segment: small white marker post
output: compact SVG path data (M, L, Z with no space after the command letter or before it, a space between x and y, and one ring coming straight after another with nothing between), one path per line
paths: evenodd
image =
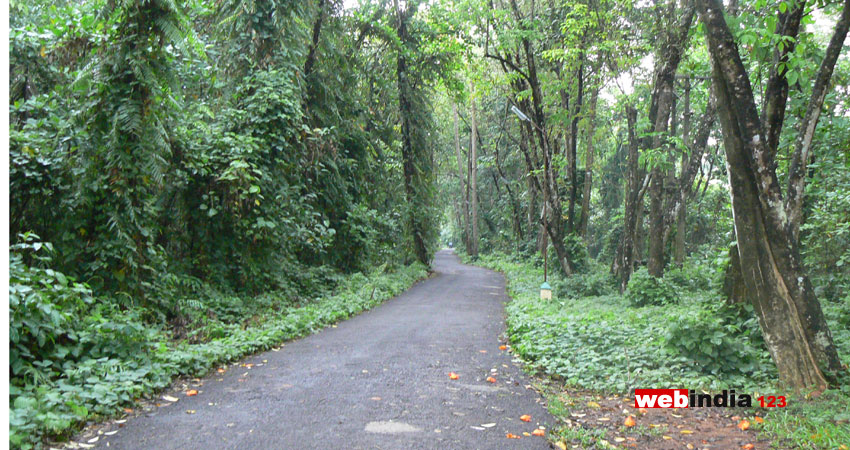
M540 288L540 298L543 300L551 300L552 298L552 291L551 287L548 283L544 281Z

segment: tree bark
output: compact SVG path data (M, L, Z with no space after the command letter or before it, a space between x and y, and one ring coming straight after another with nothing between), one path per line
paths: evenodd
M476 112L476 105L474 97L471 100L470 118L471 120L471 131L469 159L470 163L470 194L471 200L470 204L471 214L471 229L472 233L469 249L469 254L477 258L479 249L479 229L477 179L477 152L478 138Z
M636 134L637 110L628 104L626 110L628 133L628 155L627 184L624 209L624 226L613 268L613 272L619 280L619 288L621 293L625 291L634 268L635 239L638 213L638 203L640 187L640 179L638 157L639 159L639 146Z
M457 105L454 103L453 108L455 146L458 168L458 175L461 191L461 206L462 220L463 227L461 233L461 237L465 248L468 248L469 224L469 214L468 195L466 195L467 189L466 187L468 183L465 179L463 168L463 160L460 146L458 122L458 116Z
M397 58L397 74L398 96L401 127L403 169L406 199L410 210L407 214L408 225L413 241L414 253L417 259L424 264L431 264L425 239L426 230L423 225L423 219L420 215L421 211L416 210L417 202L421 199L423 186L418 182L419 177L415 163L421 142L413 143L413 110L412 101L414 93L409 79L407 58L404 51L399 51ZM407 22L410 11L402 10L395 0L395 7L397 14L397 33L402 46L407 45L410 39L407 30Z
M820 305L804 272L790 233L786 227L787 220L771 151L765 138L765 129L760 121L748 75L739 55L737 45L726 23L720 0L697 0L700 16L706 30L707 46L711 57L715 90L727 159L727 169L732 196L733 214L743 278L751 301L755 308L767 347L777 366L781 383L796 390L826 389L829 373L843 370Z
M597 83L592 89L591 94L587 108L586 140L585 169L582 198L581 213L579 223L579 234L587 244L587 232L589 217L590 202L594 159L594 137L595 129L596 109L599 91L601 87L601 83Z
M664 146L673 104L675 74L688 41L688 37L695 11L693 4L689 1L686 3L678 24L667 35L656 70L655 85L650 108L650 115L652 138L651 148L658 149ZM653 277L662 277L664 269L664 239L665 233L663 199L665 174L661 168L657 166L652 169L652 178L650 186L650 216L648 271Z

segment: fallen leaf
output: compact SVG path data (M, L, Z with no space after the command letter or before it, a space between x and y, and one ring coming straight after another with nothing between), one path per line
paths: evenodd
M608 421L612 420L608 417L601 417L596 419L599 421Z
M520 416L520 420L526 422L530 422L531 420L531 416L526 414L527 415L522 415Z
M163 398L161 399L171 402L175 402L179 401L179 399L175 397L167 395L165 395L161 397Z
M736 421L740 420L742 418L739 416L733 416L732 415L731 420Z
M448 375L451 380L456 380L460 377L455 373L450 371Z
M217 373L225 373L226 371L227 370L223 368L219 368L218 370L217 368Z
M189 414L195 414L196 412L196 410L186 410L186 413Z
M559 441L555 443L555 446L561 450L566 450L566 443L563 441Z
M664 435L663 434L662 439L667 440L672 440L672 437L670 436Z
M523 432L522 434L527 437L530 437L531 435L531 434L527 432Z
M744 450L750 450L754 449L754 444L750 443L748 444L746 444L741 447Z
M129 408L124 408L123 411L127 414L132 414L134 412L133 409Z
M81 443L77 443L78 446L82 448L94 448L94 445L87 444Z
M126 419L122 419L120 420L115 420L114 423L119 424L124 424L126 421Z
M482 427L489 428L493 427L497 424L495 423L488 423L486 424L481 424Z
M198 391L194 389L193 389L186 391L186 396L194 396L198 395Z
M615 436L614 441L619 443L627 441L626 440L626 439L622 437L616 437Z
M634 427L636 424L635 417L630 415L625 419L624 424L627 427Z
M691 430L680 430L680 433L683 434L692 434L695 433Z
M641 414L647 414L648 412L649 411L645 408L639 408L638 411Z
M506 436L506 438L511 439L521 439L521 436L515 435L511 433L507 433Z
M479 350L479 354L480 353L484 354L487 353L487 350Z
M571 413L571 416L579 418L585 417L587 415L583 413Z
M507 347L506 345L501 345L499 348L499 349L504 351L505 349L506 351Z
M475 426L471 426L471 428L479 431L483 431L486 429L481 427Z
M89 443L94 443L98 441L100 437L96 436L86 441Z
M537 428L539 429L535 429L532 433L532 435L537 436L545 436L545 430L541 429Z
M741 420L738 424L737 427L743 431L744 431L751 427L749 426L751 425L749 421L745 420Z
M375 401L380 401L381 399L381 397L375 396L376 397L371 397L370 400Z
M695 449L694 448L693 444L688 443L686 446L687 449L691 450Z
M491 377L487 377L486 380L487 381L491 383L496 383L497 380L495 378Z
M601 408L601 405L596 402L592 401L589 401L587 404L588 407L595 408Z
M671 413L672 416L677 418L681 418L684 416L676 414L675 413Z
M111 436L117 433L119 431L117 430L113 430L115 431L104 432L104 435L109 436Z
M758 416L755 416L753 419L753 421L760 424L764 423L764 419Z

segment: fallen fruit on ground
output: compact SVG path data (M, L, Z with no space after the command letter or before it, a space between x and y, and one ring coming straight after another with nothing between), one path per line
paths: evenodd
M743 431L744 431L750 428L750 422L746 420L742 420L738 423L737 427Z
M535 436L545 436L545 431L542 429L535 429L531 434Z
M764 419L758 416L755 416L753 419L753 421L760 424L764 423Z
M754 449L754 444L748 443L750 444L746 444L741 447L744 450L750 450Z
M194 389L190 389L192 390L188 390L186 393L187 396L194 396L198 395L198 391Z
M497 380L495 378L491 377L487 377L486 380L487 381L491 383L496 383Z
M450 371L448 375L451 380L456 380L460 377L455 373Z
M515 435L511 433L507 433L506 436L506 438L511 439L521 439L521 436Z
M647 414L648 412L649 411L645 408L639 408L638 411L641 414Z
M625 419L624 424L627 427L634 427L636 424L636 422L633 415L632 417L631 415Z
M506 351L507 347L506 345L501 345L499 348L499 349L504 351L505 349Z
M531 420L531 416L526 414L527 415L522 415L520 416L520 420L526 422L530 422Z

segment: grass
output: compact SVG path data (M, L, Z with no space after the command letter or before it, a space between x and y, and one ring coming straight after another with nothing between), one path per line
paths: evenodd
M518 261L504 255L484 255L475 263L505 273L512 299L507 308L507 326L513 350L525 361L529 370L561 381L567 388L588 389L596 392L625 394L636 388L664 388L679 387L712 391L735 389L739 392L783 394L776 386L777 372L762 342L755 320L747 312L735 313L718 306L722 300L709 283L696 283L700 288L685 284L676 286L678 297L674 303L657 306L634 307L605 280L607 268L597 268L588 274L572 276L572 280L553 279L556 296L550 302L538 299L543 269L527 261ZM846 450L850 443L850 381L812 400L789 396L787 408L753 409L768 417L761 431L781 448L826 449ZM850 313L844 303L822 302L843 362L850 363L850 332L840 321ZM560 437L588 446L600 438L586 430L565 429ZM562 419L569 417L569 408L556 397L550 397L549 408L553 415ZM698 268L693 273L708 271Z

